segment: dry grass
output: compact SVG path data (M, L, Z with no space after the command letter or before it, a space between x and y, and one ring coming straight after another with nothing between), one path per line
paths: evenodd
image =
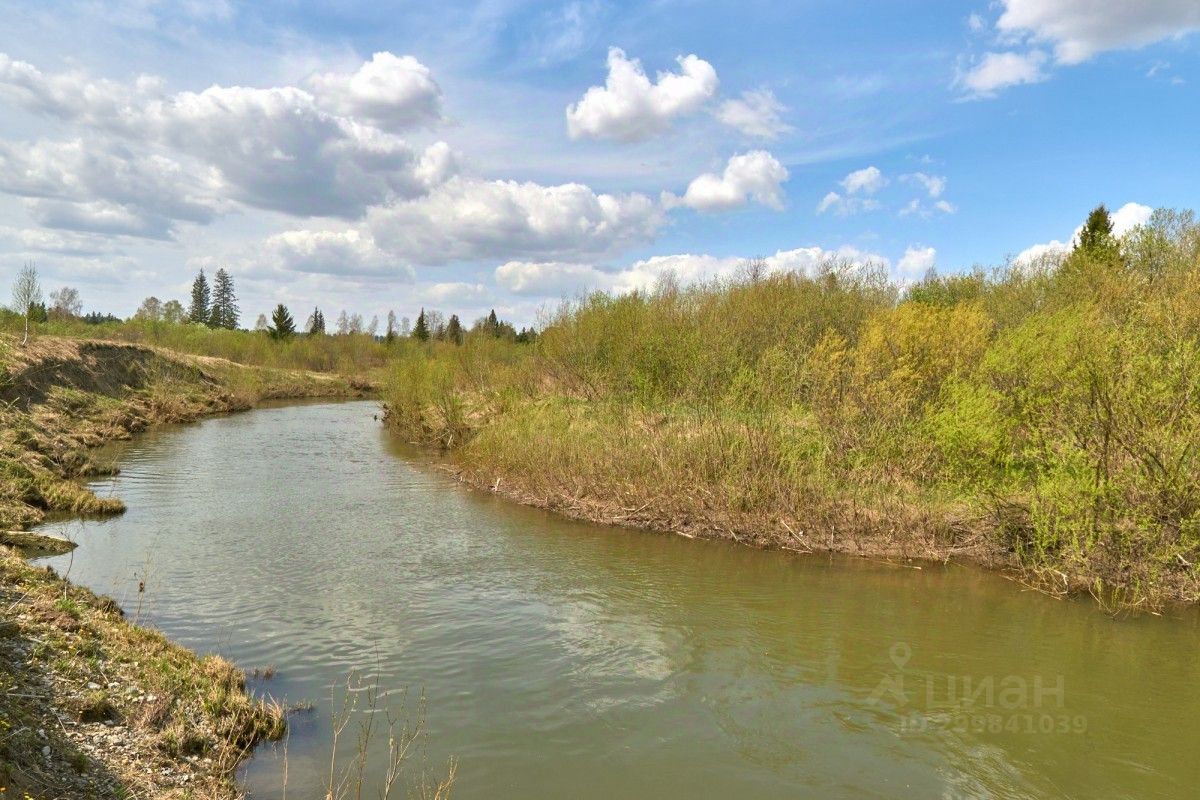
M456 777L457 761L451 757L444 775L433 775L428 766L424 748L426 739L425 702L423 696L412 713L402 700L399 709L384 706L377 679L353 674L346 681L340 705L334 697L329 767L323 782L326 800L345 800L362 797L367 785L367 773L371 758L372 743L382 736L386 737L388 748L382 767L382 777L375 787L380 800L403 796L425 800L448 800ZM355 737L355 752L349 763L339 759L339 742L352 735ZM351 721L357 721L357 727L351 727Z
M36 797L236 797L234 770L258 741L282 737L285 722L279 705L247 696L243 674L220 656L201 657L168 641L158 632L129 623L114 602L72 585L48 570L31 567L12 551L0 546L0 626L5 626L0 657L12 666L0 686L0 785Z
M464 346L404 354L386 390L389 424L411 439L450 449L466 481L575 516L762 545L929 558L963 557L1020 569L1025 580L1053 592L1090 593L1122 607L1152 608L1172 602L1200 603L1200 227L1192 214L1162 211L1128 236L1040 263L926 280L911 288L890 284L882 271L831 263L813 275L756 273L685 289L666 281L652 292L615 296L598 293L564 306L526 351L470 336Z
M237 795L232 773L258 741L281 736L285 727L282 707L246 694L244 674L219 656L199 657L156 632L128 623L114 603L24 563L14 552L0 545L0 663L12 668L0 673L0 786L38 798L81 797L222 798ZM207 414L245 409L268 397L360 396L372 387L340 377L290 370L249 367L210 357L183 356L144 346L39 336L22 348L0 333L0 530L27 528L49 513L112 514L125 509L119 498L97 497L78 479L105 471L91 461L89 449L156 424L194 420Z
M183 356L144 346L38 337L25 348L16 347L10 337L0 334L3 370L0 374L0 529L23 529L41 520L49 511L92 516L119 513L125 509L119 498L99 498L76 480L102 470L89 459L89 449L107 441L124 438L151 425L192 420L213 413L248 409L263 399L326 396L357 396L370 391L371 385L331 375L245 366L215 358Z

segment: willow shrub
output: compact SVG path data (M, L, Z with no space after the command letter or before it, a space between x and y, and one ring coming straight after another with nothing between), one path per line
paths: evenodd
M1081 582L1098 576L1117 584L1181 575L1200 555L1200 228L1190 214L1158 211L1148 225L1091 251L954 276L928 278L902 292L878 271L833 263L813 274L744 275L734 280L684 288L667 280L653 292L589 296L558 310L533 347L467 345L408 350L396 372L393 393L427 428L453 427L465 461L485 472L511 477L547 496L639 499L682 516L727 510L773 517L846 498L880 498L879 508L915 507L977 522L978 531L1031 563L1053 566Z
M714 407L745 370L755 370L772 349L794 359L808 351L830 330L852 338L872 312L894 305L895 291L880 271L831 262L814 278L788 273L679 289L670 280L653 292L615 296L599 293L559 310L538 341L538 355L547 375L563 391L591 399L601 398L648 405L682 403L700 407ZM775 402L787 402L788 385L778 389Z
M1129 237L1118 250L1094 256L1076 253L1049 276L1045 310L998 334L975 373L949 384L926 424L941 459L940 476L992 511L1010 542L1027 557L1048 563L1109 561L1115 568L1181 566L1190 562L1200 544L1200 268L1195 225L1178 226L1178 218L1158 216L1155 223Z

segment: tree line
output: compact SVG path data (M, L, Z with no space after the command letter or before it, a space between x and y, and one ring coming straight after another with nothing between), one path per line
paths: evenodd
M341 311L331 330L321 309L315 306L301 329L285 304L279 303L269 316L260 313L253 329L281 341L297 335L364 335L390 342L401 338L462 344L468 335L481 335L523 343L533 342L538 334L533 328L516 329L514 325L498 318L494 309L467 328L456 313L447 318L439 311L422 308L414 324L406 317L398 317L394 311L388 311L383 334L378 316L373 316L368 323L360 314ZM241 312L232 275L223 268L218 268L211 283L202 268L192 283L188 307L173 299L165 302L154 296L145 298L131 319L138 322L202 325L212 329L238 330ZM30 325L56 320L77 320L87 324L121 323L121 319L111 314L97 312L83 313L79 291L68 286L50 292L50 306L46 305L35 266L26 263L13 285L13 310L24 317L26 342Z

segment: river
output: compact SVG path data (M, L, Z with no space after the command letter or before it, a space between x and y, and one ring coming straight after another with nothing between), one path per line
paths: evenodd
M959 565L912 568L860 559L803 556L571 522L467 489L382 428L372 402L290 404L154 430L101 452L121 465L121 474L92 484L127 501L128 513L108 520L56 522L42 527L80 542L72 555L43 560L78 582L116 598L129 613L195 650L221 653L246 669L273 666L274 677L251 681L254 691L313 706L293 718L287 747L262 746L243 772L253 798L283 798L296 800L321 797L330 759L332 717L351 675L378 684L381 705L399 708L406 688L409 720L424 694L427 737L423 760L431 774L458 758L454 798L991 798L1178 798L1195 796L1200 776L1200 616L1190 612L1115 621L1089 602L1050 599L994 574ZM367 773L368 797L381 782L387 743L376 736ZM352 758L359 714L338 746L342 764Z

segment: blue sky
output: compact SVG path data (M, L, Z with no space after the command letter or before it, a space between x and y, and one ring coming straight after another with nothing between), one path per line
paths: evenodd
M129 315L146 295L182 299L196 269L226 266L237 278L246 323L281 300L297 308L413 316L422 305L472 319L492 308L524 325L542 309L593 287L621 291L650 286L668 269L685 282L726 275L745 257L764 255L772 268L807 270L829 257L885 263L898 280L911 280L932 265L945 272L1001 263L1034 247L1061 247L1093 204L1106 202L1126 228L1144 220L1152 207L1190 208L1198 169L1200 4L1192 0L1001 0L992 3L830 2L610 2L603 0L410 3L205 0L29 3L7 3L0 51L0 277L33 260L47 289L75 285L88 308Z

